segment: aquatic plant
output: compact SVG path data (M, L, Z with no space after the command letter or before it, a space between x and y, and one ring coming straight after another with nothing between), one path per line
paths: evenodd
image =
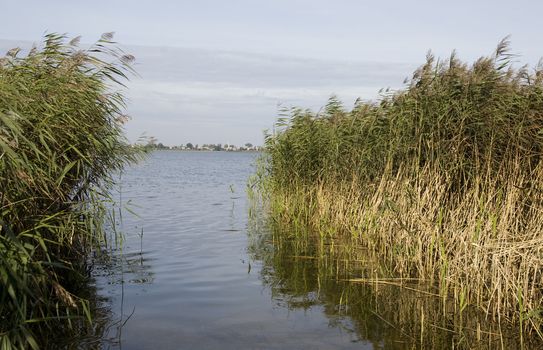
M128 119L123 113L124 99L120 89L122 82L132 70L131 65L134 57L115 47L112 33L106 33L93 45L86 49L79 49L79 37L67 42L65 35L46 34L42 47L33 47L23 58L18 48L9 51L0 61L0 339L0 348L37 348L48 344L47 333L57 334L72 329L82 318L90 319L89 303L77 291L88 277L88 252L104 241L103 221L106 210L107 193L113 174L126 164L137 159L139 150L130 146L123 136L123 125Z
M350 244L376 253L393 277L421 279L437 289L441 298L482 309L488 319L517 327L520 338L536 334L541 337L543 301L542 249L543 207L543 67L515 67L507 40L503 40L491 56L481 58L469 65L460 61L453 52L448 60L437 60L430 54L401 91L384 91L380 100L375 102L357 101L350 112L333 96L320 114L299 108L289 109L278 121L274 134L267 135L266 151L260 171L260 185L275 220L309 227L313 240L348 237ZM300 231L291 230L284 233L296 236Z

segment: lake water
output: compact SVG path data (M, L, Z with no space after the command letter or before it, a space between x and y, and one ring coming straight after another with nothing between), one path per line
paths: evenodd
M120 191L115 196L117 201L138 215L133 215L128 210L116 211L116 228L125 235L121 249L111 250L105 257L99 258L94 271L97 309L95 336L76 340L77 346L123 349L349 349L412 348L420 339L430 337L433 344L451 344L455 337L448 332L421 332L417 326L417 314L433 312L423 298L383 287L379 288L342 282L340 270L341 259L318 258L315 246L298 246L276 241L261 212L251 207L246 195L247 179L254 173L255 153L156 151L144 161L127 169L120 178Z

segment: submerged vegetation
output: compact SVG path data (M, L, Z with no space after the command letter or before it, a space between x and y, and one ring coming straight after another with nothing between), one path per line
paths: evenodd
M469 66L452 54L448 60L440 61L429 55L425 64L416 71L403 90L385 93L378 102L357 101L353 109L348 112L337 99L331 98L322 112L316 113L295 107L277 122L277 131L266 139L266 153L261 171L261 186L275 222L304 229L284 229L284 238L315 241L324 244L345 244L354 249L364 249L366 255L375 257L384 267L377 272L361 272L358 280L378 282L386 278L410 279L426 286L442 301L444 310L451 302L457 315L469 309L482 312L485 322L494 322L516 330L521 344L529 337L542 337L543 313L543 66L516 68L508 49L508 43L505 39L491 56L481 58Z
M112 41L112 34L107 33L90 48L83 50L78 47L78 38L67 43L64 36L53 34L46 35L43 47L31 49L27 56L21 57L19 48L11 50L0 60L0 339L1 349L48 347L54 339L48 339L48 334L55 337L62 333L77 332L77 327L91 318L89 304L80 289L88 277L88 252L104 241L103 220L106 213L107 188L112 182L112 175L127 163L137 159L139 152L128 145L123 135L123 125L127 118L122 112L124 105L122 93L116 90L131 70L130 65L134 58L117 49Z

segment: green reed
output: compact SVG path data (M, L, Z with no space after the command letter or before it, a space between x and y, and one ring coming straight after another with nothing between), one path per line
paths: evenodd
M79 49L79 37L68 42L63 35L47 34L42 46L33 48L22 58L19 49L10 50L0 61L0 343L1 349L47 347L47 333L58 334L70 331L81 318L91 320L89 303L78 290L87 279L88 252L103 242L108 188L113 183L112 174L138 158L139 150L130 146L123 135L123 125L128 118L123 114L124 99L120 89L128 73L132 73L131 62L135 59L116 47L111 33L106 33L91 48Z
M461 308L472 306L484 312L489 319L508 325L517 325L525 336L541 336L543 301L543 258L541 254L543 219L543 66L516 68L508 49L508 42L504 39L491 56L480 58L471 65L461 62L454 53L448 60L436 60L431 54L402 90L383 93L381 99L375 102L357 101L352 111L346 110L336 98L332 97L322 112L316 113L298 108L287 110L277 123L274 134L266 137L266 152L259 171L260 186L275 220L312 228L313 239L350 238L349 244L365 248L378 255L380 260L395 277L420 279L436 287L444 300L452 297Z

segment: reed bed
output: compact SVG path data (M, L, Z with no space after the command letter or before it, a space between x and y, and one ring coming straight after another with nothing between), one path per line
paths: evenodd
M483 311L488 320L516 328L520 337L542 337L543 283L543 205L543 67L516 67L505 39L491 56L480 58L471 65L461 62L454 53L446 60L436 60L431 54L402 90L384 93L378 102L357 101L353 109L348 112L334 96L319 114L299 108L290 109L279 119L274 134L267 136L265 157L259 173L261 189L276 221L308 227L312 240L348 238L351 246L362 247L376 255L394 277L420 279L435 287L440 298L454 301L459 308L469 306ZM303 230L294 230L292 235L299 236Z
M139 151L129 146L123 135L123 125L128 118L123 114L124 102L120 84L132 70L131 63L134 58L116 47L111 33L107 33L88 49L79 49L79 37L68 42L64 35L47 34L42 45L31 49L27 55L22 57L18 48L9 51L0 61L0 327L0 349L52 347L56 337L65 332L77 332L77 325L92 318L89 302L84 298L83 287L88 279L88 252L103 243L104 234L103 226L109 187L114 173L138 158Z

